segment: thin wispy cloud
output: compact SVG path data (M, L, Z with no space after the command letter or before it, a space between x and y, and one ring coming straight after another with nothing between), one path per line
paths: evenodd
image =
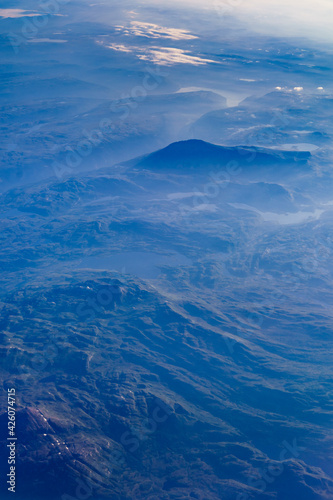
M105 46L106 47L115 51L123 52L128 53L132 53L133 51L133 49L124 45L120 44L106 44L99 42L98 43Z
M33 17L41 15L40 13L28 10L16 9L0 9L0 17L3 18L12 18L29 17Z
M40 38L34 38L32 39L27 41L27 43L64 43L68 42L68 40L60 39L41 38Z

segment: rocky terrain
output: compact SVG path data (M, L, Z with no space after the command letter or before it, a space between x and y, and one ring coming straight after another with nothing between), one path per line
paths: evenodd
M332 62L330 41L322 39L328 16L320 24L320 33L312 34L323 1L310 8L306 1L295 17L275 23L287 9L282 1L276 14L268 1L252 19L259 1L205 4L176 2L97 2L54 0L42 3L17 1L0 7L1 92L0 97L0 263L1 277L0 300L0 480L1 499L14 498L8 489L9 457L15 455L16 500L329 500L333 499L332 410L332 354L333 292ZM17 440L7 439L12 428ZM15 404L7 396L15 391Z
M2 327L1 372L3 387L15 386L19 396L17 417L21 482L18 494L25 498L76 498L80 488L95 499L170 498L291 498L296 494L310 500L330 498L332 486L330 458L330 387L331 373L329 345L332 321L330 205L318 216L316 195L310 187L316 177L316 158L308 153L289 153L260 149L221 148L197 140L170 145L167 149L119 166L116 175L107 172L11 190L3 194L2 268L5 286L1 298ZM275 180L284 171L283 186Z

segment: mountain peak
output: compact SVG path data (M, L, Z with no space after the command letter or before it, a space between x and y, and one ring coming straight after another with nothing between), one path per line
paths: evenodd
M166 169L170 170L179 169L183 170L205 168L212 166L225 166L231 161L235 161L240 165L274 165L282 163L288 164L298 162L305 163L311 155L307 152L293 152L243 146L229 147L214 144L201 140L192 139L173 143L162 149L133 161L131 165L138 168L159 169Z

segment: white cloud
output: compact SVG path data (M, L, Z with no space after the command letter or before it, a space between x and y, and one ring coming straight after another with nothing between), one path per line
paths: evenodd
M108 48L113 50L121 52L130 53L132 52L132 48L126 46L121 44L111 44L107 45L102 43L103 42L97 42L102 45L103 45Z
M98 40L96 43L112 50L122 52L131 53L141 60L149 61L155 64L166 66L170 66L176 64L189 64L197 66L205 65L208 63L216 63L216 61L193 55L188 51L177 48L169 47L162 47L156 46L148 47L129 46L121 44L109 43L103 40Z
M168 66L179 63L186 64L191 64L197 66L204 65L208 63L214 63L215 61L208 59L201 58L196 56L192 56L189 52L181 49L176 48L164 47L152 47L141 54L137 54L138 58L152 62L156 64Z
M198 38L189 32L190 31L175 28L171 28L163 27L159 25L150 23L146 23L137 21L132 21L128 27L122 26L117 26L116 29L123 32L123 34L128 35L141 36L149 38L157 38L177 40L190 40Z

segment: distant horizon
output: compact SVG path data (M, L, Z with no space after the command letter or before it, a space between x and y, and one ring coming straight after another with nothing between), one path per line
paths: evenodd
M295 0L291 2L287 0L212 0L209 3L202 0L170 0L177 5L186 5L207 10L214 10L222 16L225 14L229 14L250 25L254 32L266 34L274 34L295 37L304 36L315 41L328 42L333 41L333 32L332 28L333 16L333 3L328 0L319 0L315 3L311 0ZM161 4L160 0L144 0L144 3L151 4Z

